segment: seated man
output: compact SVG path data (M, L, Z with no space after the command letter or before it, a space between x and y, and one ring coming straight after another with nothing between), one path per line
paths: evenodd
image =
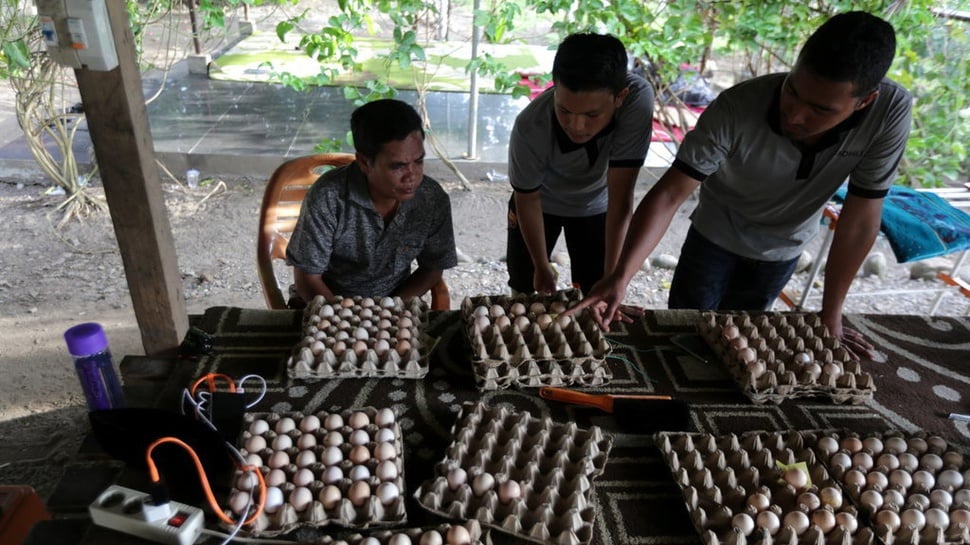
M441 279L442 271L457 264L449 197L436 181L423 175L424 133L420 116L412 107L401 101L386 99L365 104L354 111L351 118L351 127L356 153L355 161L349 165L326 172L309 189L287 249L287 263L294 267L296 295L308 302L318 295L330 298L337 296L421 296ZM412 264L416 259L418 268L412 272Z

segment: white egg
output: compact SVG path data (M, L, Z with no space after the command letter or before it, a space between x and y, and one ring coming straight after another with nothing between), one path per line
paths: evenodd
M389 408L381 408L375 417L375 423L380 427L385 427L390 425L394 423L396 419L395 415L393 410Z
M344 443L344 439L342 433L335 431L330 431L324 438L323 444L328 447L333 446L338 446Z
M397 457L397 451L394 445L388 442L382 442L377 444L374 450L374 458L380 462L391 460Z
M822 504L837 510L843 505L843 497L840 489L833 487L824 487L819 492L819 498Z
M509 503L520 498L521 496L521 486L516 480L505 480L499 485L498 494L499 500L503 503Z
M376 476L382 481L391 481L397 479L399 473L396 464L391 460L386 460L380 463L379 463L376 469Z
M287 482L287 476L285 472L281 469L273 469L266 475L265 480L267 486L280 487Z
M817 509L821 506L821 501L818 495L810 492L804 492L797 497L797 504L805 507L809 511L813 511Z
M901 522L900 517L896 512L889 510L880 510L875 517L876 525L888 527L890 532L894 533L899 529Z
M501 306L496 304L491 306L489 310L489 316L493 318L497 318L502 316L506 316L505 309Z
M313 499L312 494L308 488L304 487L297 487L290 493L289 502L297 512L302 512L312 503Z
M791 511L784 516L783 523L785 526L789 526L795 531L796 535L800 535L808 529L810 522L808 517L803 511Z
M284 467L290 463L289 455L284 451L275 451L270 457L268 466L275 469Z
M310 485L315 479L313 472L305 467L300 469L293 475L292 480L293 484L299 487L305 487Z
M412 541L408 535L400 533L395 533L388 541L388 545L412 545ZM379 541L374 545L380 545Z
M391 297L383 297L380 302L380 306L386 309L392 309L396 307L395 300Z
M375 441L379 443L384 442L394 442L397 438L395 432L390 428L380 428L375 437Z
M770 500L768 496L760 492L756 492L748 496L747 501L747 505L754 509L757 513L766 510L770 505Z
M249 430L252 435L261 435L269 431L269 425L265 420L261 419L256 419L249 425Z
M277 434L286 434L294 430L296 427L295 421L289 417L283 417L277 422L274 428Z
M365 481L370 479L371 474L369 469L364 465L356 465L351 468L349 476L352 481Z
M298 439L296 444L299 449L304 450L310 449L314 448L317 444L317 440L315 435L311 433L303 433Z
M259 454L255 453L251 453L245 456L245 461L247 465L252 466L256 468L263 467L264 463L262 458Z
M404 316L398 319L396 326L400 329L408 329L413 328L414 324L413 320L409 317Z
M850 534L854 534L858 528L858 519L853 514L846 512L838 512L835 516L837 526L843 527Z
M525 331L531 327L532 323L527 316L521 315L515 318L514 324L516 328L520 331Z
M489 472L484 472L475 476L472 483L472 490L476 496L481 496L493 489L495 482L494 477Z
M926 526L935 529L941 529L946 530L950 524L950 518L948 514L945 510L938 508L930 508L924 512L924 517Z
M431 529L433 530L428 530L422 533L419 541L419 545L444 545L443 539L441 535L438 531Z
M321 459L324 464L328 466L333 466L339 463L343 460L343 454L339 447L335 446L329 446L324 449Z
M745 513L741 513L734 515L731 521L731 526L740 531L743 535L748 536L752 533L755 527L754 519L749 515Z
M285 450L291 448L293 444L292 438L288 435L281 435L276 436L272 441L272 448L277 451Z
M900 524L906 527L914 527L917 531L923 529L926 524L925 516L922 511L915 509L905 509L900 515Z
M770 510L766 510L758 513L755 521L757 526L765 530L770 535L775 535L779 529L781 523L777 514Z
M264 506L264 511L270 514L275 513L284 504L284 496L280 488L273 486L267 488Z
M382 505L388 506L397 500L400 494L397 485L392 482L382 482L377 488L376 494Z
M266 448L267 444L265 438L260 435L253 435L247 439L246 444L246 450L251 453L257 453L261 451Z
M236 482L236 486L239 490L247 492L257 487L258 483L258 477L251 471L246 471L240 475Z
M329 414L325 419L324 423L324 427L329 431L337 430L343 427L344 423L342 416L339 414Z
M236 491L232 494L229 501L229 506L232 511L238 515L242 515L247 512L247 508L251 503L251 495L247 492Z
M462 468L458 467L450 470L449 471L446 478L450 489L454 491L457 490L467 483L467 472Z
M799 468L792 468L785 471L782 478L789 484L797 490L802 490L807 486L808 480L808 476L806 472Z
M305 468L317 462L315 452L311 450L303 450L298 453L296 460L296 465L301 468Z
M339 482L343 477L343 473L342 469L338 466L334 465L335 466L330 466L325 469L322 475L322 479L325 484L334 484Z
M311 433L315 431L320 428L321 424L319 417L315 415L306 415L301 419L300 426L300 430L306 433Z
M371 536L367 536L360 541L359 545L381 545L381 541L376 538ZM395 534L389 539L393 541L396 537L402 534ZM387 545L391 545L391 541L389 541ZM400 545L399 543L394 545Z
M370 434L366 430L362 429L357 429L352 432L350 439L350 443L355 446L367 444L370 440Z

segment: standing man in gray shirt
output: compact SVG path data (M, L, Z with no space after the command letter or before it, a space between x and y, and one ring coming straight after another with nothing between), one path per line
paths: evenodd
M858 356L872 349L861 335L842 326L842 308L849 286L879 232L883 200L893 182L910 131L912 96L905 88L885 78L895 53L895 33L890 23L865 12L848 12L830 18L807 40L791 72L754 78L724 91L704 112L679 149L676 160L638 205L616 270L595 287L579 308L591 307L601 326L608 328L634 274L665 233L676 210L699 185L700 196L675 274L669 299L670 308L753 310L768 308L790 278L802 250L818 230L821 209L848 177L848 191L827 261L821 317L831 333Z
M570 259L573 285L586 291L615 265L632 214L635 183L651 140L654 89L642 78L627 71L627 52L617 37L595 34L572 34L559 45L551 72L555 85L537 97L516 117L509 145L509 171L513 194L509 202L507 252L509 285L515 293L550 292L556 291L556 277L548 259L560 234L563 230Z
M449 197L436 181L424 175L424 132L421 118L411 106L398 100L384 99L365 104L353 112L350 123L357 158L349 165L326 172L309 189L287 249L287 263L293 266L296 292L303 301L311 301L314 296L421 296L440 280L444 269L454 267L457 262ZM412 273L412 264L416 260L417 267Z

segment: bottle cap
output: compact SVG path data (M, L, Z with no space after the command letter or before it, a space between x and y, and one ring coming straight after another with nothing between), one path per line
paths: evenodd
M108 341L101 325L93 322L89 322L76 325L65 331L64 336L69 352L74 356L85 356L97 353L103 351L108 348Z

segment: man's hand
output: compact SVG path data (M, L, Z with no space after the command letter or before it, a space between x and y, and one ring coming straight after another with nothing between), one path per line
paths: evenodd
M866 359L871 360L875 358L874 347L860 332L843 326L841 314L834 317L826 317L823 313L822 318L831 335L839 339L842 346L846 348L851 358L854 360Z
M535 267L533 286L536 292L544 294L551 294L556 292L556 284L558 275L552 264L547 262L543 264Z
M608 332L610 323L615 320L633 321L619 312L626 292L625 282L613 275L609 275L595 284L587 295L575 306L565 311L563 315L571 315L584 309L588 308L594 320L603 330Z

